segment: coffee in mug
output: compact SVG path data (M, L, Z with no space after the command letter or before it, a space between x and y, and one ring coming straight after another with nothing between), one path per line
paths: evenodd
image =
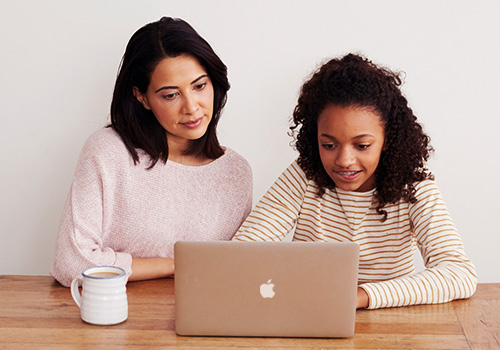
M89 277L114 277L119 275L122 273L108 272L94 272L96 273L91 273L90 272Z
M128 304L126 290L127 277L125 271L119 267L109 266L100 266L90 268L82 272L82 274L73 280L71 286L71 293L74 300L81 310L81 316L82 320L88 323L99 325L110 325L120 323L126 320L128 316ZM78 288L80 281L82 284L82 293L81 295Z

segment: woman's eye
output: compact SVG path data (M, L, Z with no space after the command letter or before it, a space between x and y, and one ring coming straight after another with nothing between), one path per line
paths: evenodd
M357 145L357 148L361 150L364 150L370 147L370 145L368 144L359 144L361 145Z
M205 87L207 83L205 82L203 83L202 83L195 85L195 90L201 90Z
M173 93L165 95L164 95L161 97L167 100L171 100L175 98L176 94L177 93Z

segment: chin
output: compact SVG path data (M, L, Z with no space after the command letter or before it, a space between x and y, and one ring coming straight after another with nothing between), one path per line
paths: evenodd
M193 132L189 134L187 138L191 140L192 141L201 139L206 133L207 131L207 129L202 129L204 130L199 130L193 131Z
M344 191L353 192L357 191L359 188L359 186L345 186L336 184L336 187Z
M350 182L340 181L336 181L335 177L330 176L335 184L336 187L344 191L355 192L366 192L371 191L374 187L375 189L375 185L373 182L373 185L371 179L356 179L359 181L348 183Z

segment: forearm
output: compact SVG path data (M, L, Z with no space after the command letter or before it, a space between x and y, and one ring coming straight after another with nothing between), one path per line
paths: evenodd
M461 299L469 297L474 293L477 283L477 279L473 273L451 267L444 267L428 269L416 274L395 279L376 283L369 283L362 285L369 296L370 303L369 308L374 309L379 308L426 304L434 304L446 302L456 299Z
M132 273L130 277L129 276L129 281L134 281L154 279L166 277L174 275L174 258L132 258Z
M357 303L356 308L358 309L363 308L367 308L369 305L369 297L365 290L362 288L358 287L357 292Z

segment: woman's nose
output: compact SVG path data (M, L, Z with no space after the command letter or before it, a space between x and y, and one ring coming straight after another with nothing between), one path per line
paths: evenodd
M189 94L185 95L184 96L183 104L182 108L182 112L185 114L191 114L195 113L198 109L198 105L194 97Z

